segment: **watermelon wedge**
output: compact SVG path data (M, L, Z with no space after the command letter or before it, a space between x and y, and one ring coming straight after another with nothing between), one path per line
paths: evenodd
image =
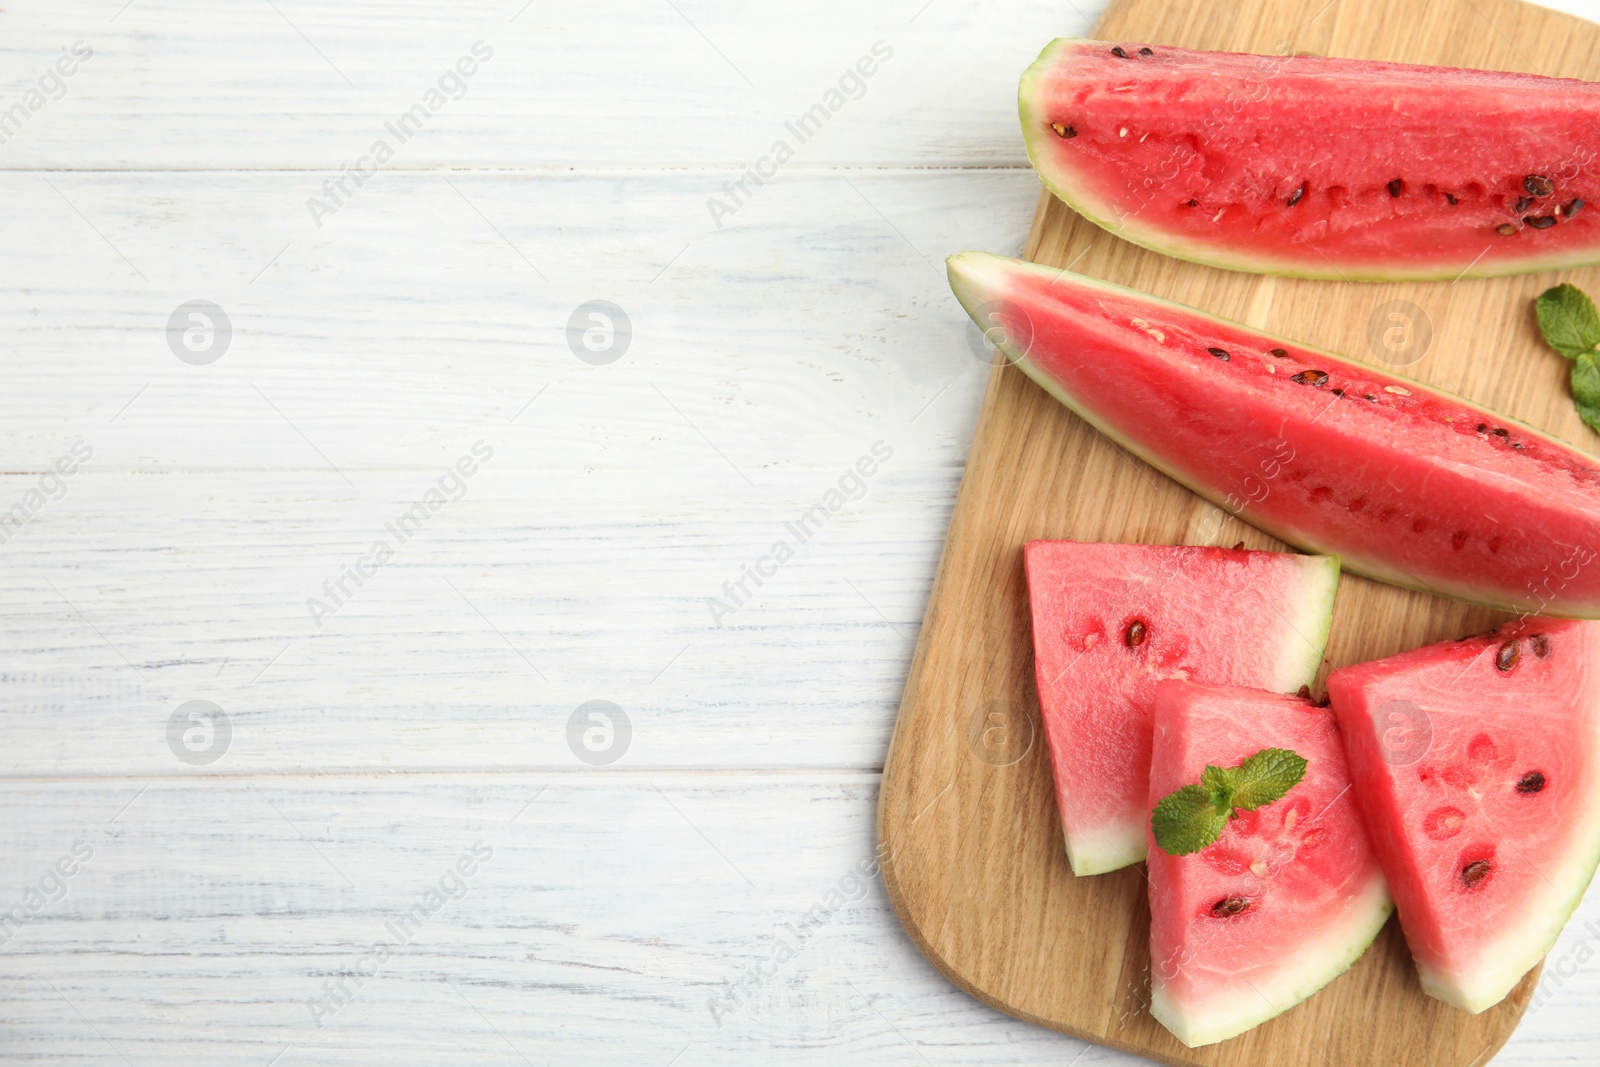
M1332 558L1214 548L1034 541L1023 550L1033 627L1036 679L1068 857L1076 875L1100 874L1144 860L1154 690L1161 678L1180 677L1292 692L1312 681L1322 660L1338 578L1338 561Z
M1148 864L1151 931L1152 1015L1191 1048L1231 1038L1297 1005L1347 970L1375 939L1393 909L1384 878L1363 830L1333 714L1303 698L1172 680L1157 686L1149 807L1184 785L1200 782L1205 766L1235 767L1264 748L1288 749L1307 761L1306 777L1280 800L1253 811L1240 811L1213 845L1186 856L1168 855L1150 839Z
M1045 185L1082 215L1119 236L1168 255L1236 270L1342 280L1428 279L1530 272L1600 262L1600 222L1592 205L1600 191L1600 84L1527 75L1295 55L1259 56L1060 38L1048 45L1020 80L1019 111L1029 156Z
M1600 467L1594 458L1522 424L1430 387L1170 302L1073 273L983 253L963 252L948 259L950 283L961 303L1014 363L1054 396L1130 452L1250 523L1308 551L1339 556L1344 568L1382 581L1512 610L1548 615L1600 617L1600 566L1589 566L1600 549Z
M1328 679L1329 695L1342 729L1363 814L1399 909L1400 920L1425 992L1464 1010L1477 1013L1501 1001L1551 947L1589 885L1600 859L1600 623L1535 618L1505 625L1500 630L1337 670Z

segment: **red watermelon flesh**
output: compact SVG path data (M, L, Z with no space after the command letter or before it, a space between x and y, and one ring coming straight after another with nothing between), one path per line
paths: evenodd
M1340 669L1327 679L1332 705L1341 725L1364 816L1394 895L1402 924L1425 992L1467 1011L1479 1012L1501 1001L1551 948L1593 877L1600 854L1600 623L1534 618L1479 635Z
M1238 270L1346 280L1454 278L1545 270L1600 261L1600 219L1593 208L1600 190L1600 84L1527 75L1299 55L1261 56L1061 38L1049 44L1020 80L1020 115L1030 158L1047 186L1081 214L1116 234L1165 254Z
M1333 558L1215 548L1033 541L1024 550L1032 620L1037 686L1068 856L1076 875L1099 874L1145 859L1152 703L1157 682L1173 676L1292 692L1314 680L1326 639L1339 574Z
M1179 787L1200 781L1204 766L1234 767L1264 748L1288 748L1309 762L1304 779L1282 799L1251 812L1239 812L1212 846L1184 857L1166 854L1151 839L1148 865L1151 924L1152 1014L1187 1046L1196 1047L1233 1037L1297 1005L1348 969L1375 938L1393 909L1384 878L1364 834L1334 716L1305 699L1252 690L1168 681L1157 687L1149 808Z
M1534 429L1419 383L1177 304L1073 273L983 253L965 252L949 258L951 286L966 309L1026 374L1117 443L1229 511L1307 551L1339 556L1344 569L1411 588L1537 614L1600 617L1600 566L1591 565L1600 549L1600 466L1594 458Z

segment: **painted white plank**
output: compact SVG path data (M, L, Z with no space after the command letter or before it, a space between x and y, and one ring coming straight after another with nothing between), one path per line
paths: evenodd
M0 1055L8 1062L265 1064L281 1053L278 1067L320 1064L645 1063L845 1062L969 1064L1067 1062L1082 1044L997 1014L954 990L907 944L872 872L875 778L860 776L687 779L589 775L323 781L187 782L5 785L0 792L9 813L0 841L12 878L0 905L22 904L24 886L43 884L47 901L0 946L0 977L5 993ZM77 842L93 855L68 879L50 873ZM331 998L339 977L366 967L377 974ZM758 963L766 972L726 1002L727 989ZM390 960L363 959L382 941L393 943ZM418 928L408 935L399 922L416 904ZM472 872L448 877L463 856ZM429 901L443 879L449 900ZM1091 1055L1083 1063L1135 1062Z
M361 471L361 500L327 472L80 473L6 544L0 576L0 693L0 774L170 773L181 769L166 724L184 701L210 700L225 710L233 732L205 773L362 768L582 767L569 742L568 720L585 701L607 699L623 708L633 731L621 767L878 766L881 762L960 471L919 469L910 449L847 485L866 487L802 543L789 529L842 478L857 456L846 453L835 470L764 474L760 490L725 485L705 493L645 482L663 475L593 479L482 465L460 500L446 505L401 543L408 506L438 484L436 472ZM743 599L727 591L782 538L796 553ZM0 476L0 492L19 499L38 477ZM374 573L358 586L342 576L362 558ZM392 546L394 557L378 566L377 541ZM869 456L871 441L849 446Z
M211 772L359 767L572 767L566 721L588 699L616 701L637 726L628 763L643 766L877 766L884 747L988 366L970 351L968 326L934 265L947 250L1014 246L1031 210L1036 182L1019 172L949 171L891 175L794 174L703 245L651 259L640 246L670 247L703 179L692 174L575 180L514 175L397 176L283 254L255 282L283 223L274 191L306 175L54 175L104 240L38 175L9 175L28 257L0 263L30 300L0 311L19 356L0 367L9 413L0 435L12 474L0 475L0 513L21 506L30 521L5 536L3 644L13 697L1 710L12 736L0 773L162 773L175 767L164 724L184 700L209 699L227 710L236 733ZM593 367L568 349L564 325L574 306L599 294L628 308L635 336L621 361ZM235 338L218 362L196 367L175 357L163 329L172 307L201 296L227 308ZM479 442L492 451L454 502L402 546L389 528ZM369 584L326 592L380 537L399 551ZM804 545L790 527L840 483L851 500ZM797 553L758 588L744 574L783 540ZM93 456L59 482L45 471L80 442ZM849 473L876 447L892 456L859 482ZM512 248L555 264L541 280Z
M783 140L806 165L1027 165L1014 118L1017 76L1049 39L1088 31L1104 0L1065 5L1028 0L981 5L960 0L899 0L869 4L838 0L737 5L690 0L607 3L486 0L442 5L416 0L212 4L192 0L92 0L35 0L7 5L0 105L17 105L75 41L93 53L65 79L47 81L36 111L25 116L0 148L0 165L12 167L177 168L339 167L355 163L381 139L395 152L388 166L601 167L715 166L729 178ZM418 132L388 126L418 103L426 109ZM820 104L826 121L792 131L787 126ZM464 56L469 77L454 68Z
M703 213L711 174L571 178L522 174L388 175L318 229L298 205L322 174L5 174L0 186L13 212L14 252L0 260L0 283L22 294L0 311L11 354L0 369L8 413L0 438L9 469L37 469L81 436L95 449L95 469L308 468L330 471L329 492L357 492L329 467L445 467L479 436L500 448L499 464L576 472L668 472L687 494L745 489L773 469L834 469L881 436L943 464L961 462L985 368L968 347L968 321L943 280L943 256L966 247L1018 251L1039 188L1030 171L796 172L771 185L717 232ZM166 327L179 306L203 298L223 308L232 336L216 361L196 367L175 357ZM622 307L632 338L616 362L591 366L568 346L568 324L580 306L600 298ZM949 386L934 417L914 421Z
M0 907L21 907L23 919L0 929L0 976L6 995L0 1050L7 1062L267 1064L398 1063L672 1063L986 1063L1134 1064L1138 1060L1081 1044L993 1012L948 986L905 940L872 872L875 775L692 776L593 774L262 780L4 784L0 849L13 876ZM1600 1029L1600 965L1583 963L1515 1038L1496 1064L1587 1063ZM1576 926L1556 954L1575 952ZM1593 896L1581 918L1600 920ZM385 941L391 959L370 956Z

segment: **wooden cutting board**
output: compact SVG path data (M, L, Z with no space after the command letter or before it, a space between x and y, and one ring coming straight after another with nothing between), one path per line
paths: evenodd
M1285 547L1124 453L1007 364L991 376L886 764L880 800L879 838L888 893L913 941L955 984L981 1000L1025 1020L1172 1064L1281 1067L1363 1065L1479 1067L1505 1043L1533 995L1537 971L1495 1009L1471 1016L1423 995L1397 924L1393 921L1354 968L1301 1006L1238 1038L1195 1051L1184 1048L1148 1014L1148 923L1143 865L1101 877L1074 878L1066 860L1038 718L1021 547L1035 538ZM1221 271L1165 258L1112 237L1043 192L1026 248L1027 258L1114 281L1391 368L1536 424L1586 450L1600 451L1600 441L1578 421L1566 388L1567 363L1538 339L1532 300L1549 285L1566 279L1600 295L1600 269L1453 283L1365 284L1278 279ZM1229 0L1116 0L1096 30L1102 39L1263 53L1295 52L1521 71L1600 80L1600 26L1512 0ZM1492 626L1501 614L1345 575L1323 671Z

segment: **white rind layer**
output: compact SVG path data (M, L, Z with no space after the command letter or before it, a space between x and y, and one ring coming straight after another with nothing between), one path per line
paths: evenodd
M1358 895L1347 903L1344 921L1332 924L1319 941L1285 947L1282 967L1238 975L1246 985L1230 987L1204 1002L1187 1004L1176 1002L1158 976L1152 976L1151 1014L1181 1042L1191 1048L1212 1044L1238 1035L1298 1005L1348 970L1371 944L1394 909L1383 876L1375 872Z
M1075 876L1087 876L1108 873L1144 861L1147 856L1146 831L1143 820L1096 829L1093 835L1079 834L1075 849L1072 836L1063 828L1066 851Z

